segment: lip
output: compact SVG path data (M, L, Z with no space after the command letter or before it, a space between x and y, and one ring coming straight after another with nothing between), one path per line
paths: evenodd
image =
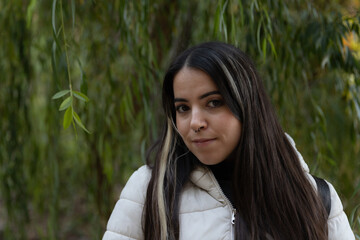
M195 145L200 147L202 146L206 146L215 141L217 139L215 138L201 138L197 139L193 139L192 141Z

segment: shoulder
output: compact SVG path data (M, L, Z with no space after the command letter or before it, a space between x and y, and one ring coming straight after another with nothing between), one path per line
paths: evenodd
M331 204L331 208L330 213L328 219L328 230L329 240L338 240L343 239L350 240L355 239L354 235L352 231L347 217L343 209L342 203L336 191L331 183L327 182L330 192ZM296 148L295 141L291 137L291 136L285 133L287 138L293 147L297 155L304 172L316 191L317 191L317 186L314 178L310 175L308 166L307 165L299 151Z
M146 191L151 175L151 170L148 166L144 165L134 172L129 179L121 193L120 198L121 199L127 199L131 201L138 202L139 204L143 204L143 201L140 201L145 199Z
M343 206L341 201L335 189L331 183L327 182L329 186L330 190L331 200L331 209L328 220L328 224L329 240L346 239L350 240L355 238L350 226L348 219L343 209Z
M336 240L345 239L350 240L355 239L354 235L352 231L347 217L343 209L342 203L335 189L331 183L325 180L329 186L331 202L331 208L330 213L328 219L328 240ZM317 191L316 183L313 177L309 174L307 174L308 178Z
M132 174L121 193L119 198L111 215L107 225L107 229L104 235L103 240L112 239L143 239L142 223L141 225L143 208L146 196L146 192L147 188L151 175L151 169L147 166L142 166L136 171Z

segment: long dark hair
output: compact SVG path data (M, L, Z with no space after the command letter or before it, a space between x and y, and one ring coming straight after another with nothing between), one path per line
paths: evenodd
M221 94L229 108L242 124L241 138L235 152L236 156L233 181L234 206L237 210L237 214L242 220L236 222L236 239L263 239L269 235L274 239L303 239L312 240L327 239L327 215L323 206L302 168L294 149L281 127L253 63L243 52L231 45L218 42L207 42L191 48L183 52L172 62L165 75L163 85L162 98L163 108L167 118L162 136L155 148L154 163L148 157L148 165L152 167L152 175L147 191L143 222L145 239L179 239L179 206L180 192L183 186L187 182L191 172L199 162L193 154L189 152L177 131L175 123L176 119L174 103L173 82L175 76L182 68L187 67L197 69L207 73L216 84Z

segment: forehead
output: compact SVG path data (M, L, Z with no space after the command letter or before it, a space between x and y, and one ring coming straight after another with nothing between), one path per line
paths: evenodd
M174 98L179 97L184 95L187 96L194 96L205 93L210 91L214 91L218 90L218 87L208 74L200 70L192 68L185 67L178 72L174 77L173 86Z

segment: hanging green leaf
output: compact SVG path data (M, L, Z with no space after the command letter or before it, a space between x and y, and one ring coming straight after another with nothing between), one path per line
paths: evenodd
M71 2L71 6L72 20L72 26L74 30L75 27L75 12L76 8L75 1L73 0Z
M271 47L271 51L272 51L274 57L277 58L277 53L271 37L268 35L267 38L267 40Z
M261 16L261 18L258 24L257 29L256 39L258 50L261 54L262 51L261 46L261 31L263 18Z
M72 96L70 96L64 100L61 104L59 110L60 111L62 111L66 109L70 106L71 106L72 102Z
M263 40L262 47L262 51L264 62L266 60L266 56L267 46L267 42L265 38Z
M53 0L52 9L52 27L54 35L56 35L56 22L55 18L56 10L56 0Z
M77 91L73 91L74 96L80 100L85 101L83 102L88 102L89 100L89 99L86 95L82 93Z
M30 28L33 14L36 6L36 0L31 0L31 1L27 9L27 28Z
M77 61L80 68L81 75L80 80L81 78L81 83L80 88L81 92L83 92L86 96L87 92L87 80L86 75L83 69L80 61L78 57Z
M56 99L60 98L65 95L69 93L71 91L69 90L62 90L64 91L57 92L52 98L52 99Z
M218 34L220 25L220 21L221 7L221 2L218 3L218 4L214 18L214 33L213 33L215 37Z
M352 194L351 198L356 197L354 196L360 192L360 181L357 186L358 187L355 187L353 195Z
M69 127L73 120L72 114L72 110L73 111L71 106L68 108L67 109L64 115L63 124L63 128L66 129Z
M78 125L86 132L90 134L90 133L86 128L82 122L80 118L76 112L74 110L73 112L73 116L77 125Z
M351 226L354 226L356 223L356 218L358 218L359 220L360 216L357 216L356 212L357 214L357 212L360 208L360 204L358 204L352 211L349 217L349 222Z

